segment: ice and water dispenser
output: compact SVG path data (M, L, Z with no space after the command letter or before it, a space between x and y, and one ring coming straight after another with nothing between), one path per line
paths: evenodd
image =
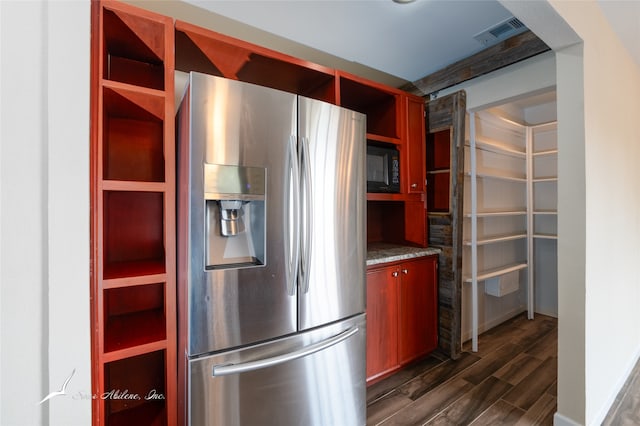
M229 165L204 164L205 222L206 229L205 250L205 269L217 269L264 265L265 259L266 217L265 202L266 168Z

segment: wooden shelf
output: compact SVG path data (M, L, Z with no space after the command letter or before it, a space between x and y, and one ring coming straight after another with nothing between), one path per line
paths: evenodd
M400 202L409 201L418 202L423 200L423 194L414 194L392 193L367 193L367 201L396 201Z
M153 279L153 277L165 274L166 270L164 259L160 258L156 259L146 259L130 261L115 262L111 262L105 265L103 276L104 282L103 289L113 288L124 285L135 285L141 281L145 283L149 280Z
M148 402L134 407L110 414L107 420L110 425L117 426L142 425L155 426L167 426L165 405L157 401L155 402Z
M118 267L113 267L112 272L115 277L107 278L103 279L103 290L125 287L152 284L160 282L166 282L167 277L164 272L157 272L149 273L152 271L164 271L164 262L157 262L144 265L140 262L135 262L132 264L119 265L122 269L118 271Z
M103 353L101 357L101 362L104 364L129 359L129 358L148 354L154 352L167 350L169 347L167 340L163 340L159 341L155 341L148 343L141 344L123 349Z
M164 192L168 186L163 182L128 181L104 180L101 183L103 191L111 191L115 192L119 191L140 192Z
M400 145L402 141L398 138L375 134L371 133L367 133L366 138L368 142L370 141L376 143L382 143L387 144Z

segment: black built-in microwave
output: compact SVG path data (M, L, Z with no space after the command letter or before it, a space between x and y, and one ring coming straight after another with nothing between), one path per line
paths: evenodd
M367 192L390 193L400 193L400 169L399 152L395 147L367 144Z

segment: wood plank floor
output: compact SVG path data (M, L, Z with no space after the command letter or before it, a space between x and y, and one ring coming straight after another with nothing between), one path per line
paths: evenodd
M625 383L611 407L602 426L625 426L640 425L640 360L635 366L631 374Z
M436 353L367 388L367 425L552 425L557 403L556 383L557 377L557 319L537 314L534 320L527 320L526 315L521 314L481 335L479 339L479 352L473 353L467 345L462 355L456 362Z

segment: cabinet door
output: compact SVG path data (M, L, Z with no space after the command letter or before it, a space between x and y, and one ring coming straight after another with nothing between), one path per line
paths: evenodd
M367 380L374 378L398 366L397 357L397 279L398 272L397 268L391 267L367 271L367 306L366 310L367 318L366 372Z
M407 115L407 154L406 163L408 167L407 180L407 193L421 193L425 191L425 153L424 104L422 98L408 98L406 111Z
M414 261L406 262L401 265L399 291L398 357L401 364L408 362L435 349L437 342L437 286L436 263L437 256L433 256Z

